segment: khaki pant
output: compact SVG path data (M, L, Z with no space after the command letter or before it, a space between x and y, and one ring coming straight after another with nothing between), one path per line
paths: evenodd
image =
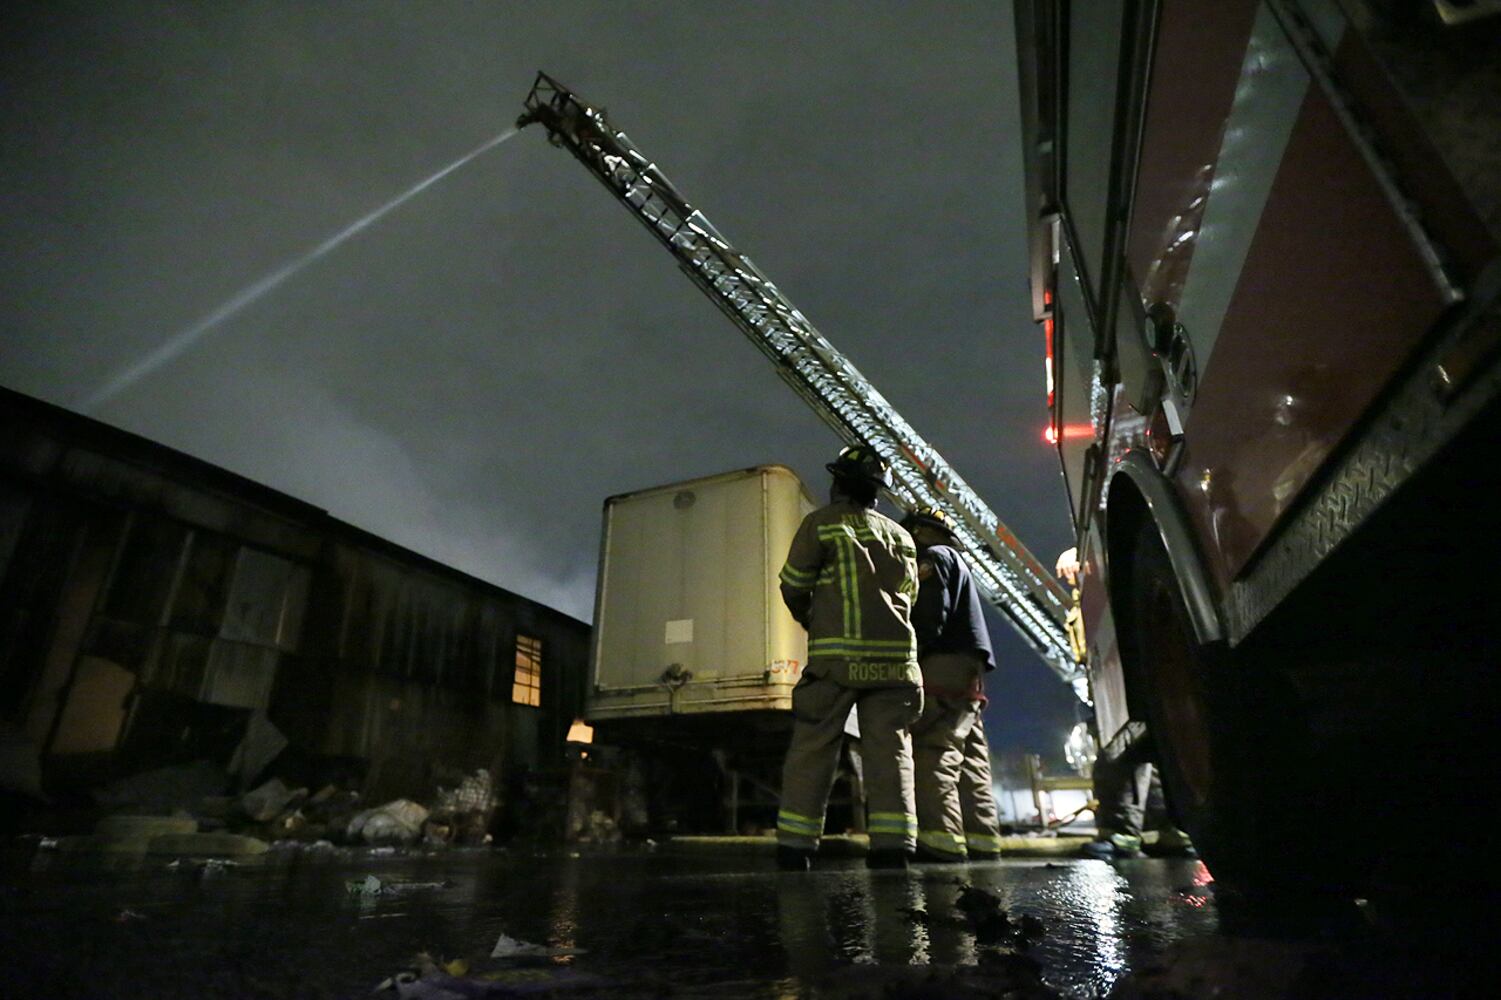
M999 812L994 796L990 757L984 724L983 714L978 714L963 745L963 759L959 780L959 795L967 848L971 852L998 854L1000 850Z
M794 726L784 765L777 829L778 844L805 849L816 848L822 833L827 803L837 768L846 719L852 706L858 713L868 815L867 826L872 850L912 850L916 839L912 751L907 729L922 711L923 694L917 687L853 688L805 672L792 694Z
M979 717L981 703L976 697L981 664L972 657L959 654L932 654L921 661L924 680L924 707L921 717L912 729L919 844L926 850L944 857L962 858L967 854L964 817L959 788L965 761L965 745Z

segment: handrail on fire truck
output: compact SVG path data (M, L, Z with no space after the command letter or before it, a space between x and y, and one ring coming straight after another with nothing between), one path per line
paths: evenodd
M589 104L544 73L538 74L516 127L538 122L546 128L551 142L568 150L676 257L682 270L772 362L781 378L849 444L863 443L875 449L891 466L894 484L890 491L904 507L936 506L951 516L958 544L986 598L1064 681L1077 682L1083 670L1073 658L1065 626L1068 601L1061 586L966 483L857 369L831 345L756 266L735 248L672 185L658 167L607 121L604 111Z

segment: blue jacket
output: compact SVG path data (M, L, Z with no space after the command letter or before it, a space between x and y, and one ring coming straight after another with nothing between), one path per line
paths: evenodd
M986 672L995 669L994 656L983 612L982 600L968 567L954 549L946 545L936 545L919 551L917 560L920 591L912 613L912 623L916 632L919 659L933 653L968 653L983 661Z

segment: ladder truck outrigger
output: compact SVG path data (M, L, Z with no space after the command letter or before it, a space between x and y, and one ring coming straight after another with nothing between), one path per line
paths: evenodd
M1066 626L1068 599L1061 586L945 460L759 270L680 194L658 166L607 120L605 113L542 72L538 74L516 127L542 123L552 143L566 149L587 168L678 261L681 269L772 362L779 375L846 443L872 446L891 466L894 498L905 508L927 505L942 508L954 524L958 547L967 560L985 597L1056 673L1084 699L1084 672L1072 653Z

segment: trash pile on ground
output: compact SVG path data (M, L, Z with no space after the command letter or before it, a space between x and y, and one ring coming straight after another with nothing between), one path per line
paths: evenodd
M253 713L219 755L140 771L98 786L40 841L40 846L66 852L171 854L187 858L251 856L272 848L324 849L339 846L358 846L376 849L484 845L490 842L489 829L497 804L493 780L485 768L466 774L454 773L420 801L408 798L369 802L361 792L369 762L361 759L313 754L293 746L262 713ZM85 830L92 824L92 832L52 837L55 832Z
M404 1000L452 1000L470 997L512 997L536 994L551 994L571 989L600 987L605 983L600 977L576 970L557 961L585 953L583 949L535 944L502 934L487 957L442 959L423 952L415 956L411 966L380 982L373 992L382 996L395 994Z

